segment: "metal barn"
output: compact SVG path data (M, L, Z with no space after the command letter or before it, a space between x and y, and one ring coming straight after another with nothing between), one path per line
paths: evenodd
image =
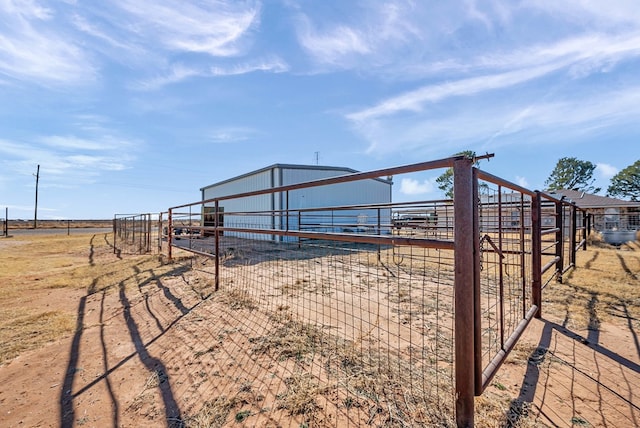
M383 229L382 224L390 224L391 210L389 206L372 207L372 205L391 204L392 181L388 179L369 179L352 182L339 183L238 198L224 199L219 202L219 221L221 225L229 227L289 230L309 230L325 232L344 232L365 233L369 230ZM349 168L339 167L283 164L275 164L270 166L213 184L200 188L203 201L222 197L301 183L359 172ZM211 226L215 220L212 214L215 209L213 202L205 203L203 217L205 226ZM229 236L248 237L244 232L225 232ZM274 235L259 235L251 238L275 239Z

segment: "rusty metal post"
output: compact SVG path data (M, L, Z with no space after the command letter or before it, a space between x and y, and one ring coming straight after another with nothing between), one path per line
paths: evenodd
M117 251L116 249L118 247L116 246L117 236L117 220L116 215L114 215L113 224L113 236L114 234L113 243L113 251L115 255Z
M556 221L555 226L558 230L555 234L556 245L555 252L556 257L559 257L559 259L556 263L556 272L557 278L556 278L559 283L562 283L562 277L564 258L564 206L564 202L555 202L555 217Z
M172 211L171 207L168 211L168 223L167 234L168 252L167 256L169 261L172 261L172 242L173 236L172 215Z
M576 203L572 203L571 208L571 224L570 239L571 243L570 252L570 265L575 267L576 259L576 252L577 230L577 208L575 204Z
M498 254L499 266L499 300L498 304L499 324L500 332L499 332L501 348L504 348L505 339L504 334L504 280L504 265L502 253ZM498 241L498 247L501 252L503 251L503 235L504 233L503 216L502 186L498 185L498 234L499 232Z
M473 427L474 423L475 366L474 357L474 299L474 250L476 246L474 239L474 215L473 210L474 204L472 166L472 160L465 158L459 158L454 161L454 242L455 248L454 253L455 277L454 275L455 315L454 332L455 340L455 380L456 402L456 423L459 428Z
M522 281L522 318L525 318L527 311L527 301L526 297L527 285L526 259L525 234L526 227L525 222L525 211L524 194L520 194L520 217L519 215L520 228L519 232L520 236L520 273Z
M482 335L481 300L479 280L481 276L480 263L480 227L479 223L478 170L472 167L472 211L473 215L472 232L474 249L473 254L473 265L474 285L473 289L474 321L473 336L474 344L474 395L482 395L483 388Z
M286 223L285 230L289 231L290 212L289 211L289 191L285 191L285 219ZM298 217L298 230L300 230L299 214Z
M219 215L220 217L219 208L219 202L217 199L215 202L215 206L214 210L215 214L214 227L215 255L215 291L217 292L219 289L219 280L220 276L219 271L220 256L219 251L220 250L219 241L220 234L219 227Z
M588 227L589 214L584 211L582 211L582 224L583 228L582 233L583 242L584 242L583 246L583 250L587 251L587 241L588 231L589 225Z
M158 226L157 224L158 236L157 248L159 254L162 254L162 220L163 214L161 211L158 215Z
M535 318L541 318L542 300L542 244L541 223L542 219L541 196L541 192L537 190L532 198L531 217L531 231L532 261L531 265L532 273L532 303L538 308L535 314Z
M147 252L151 252L151 238L152 224L151 215L149 212L147 215Z
M377 210L377 230L376 234L381 236L381 210L379 207ZM377 258L378 262L381 262L381 247L379 244L377 247Z

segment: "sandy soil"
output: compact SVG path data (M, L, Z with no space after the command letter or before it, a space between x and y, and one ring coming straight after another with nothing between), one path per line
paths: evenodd
M88 294L83 290L58 289L44 290L31 298L31 304L55 309L72 307L78 317L74 335L18 356L0 368L0 425L4 427L69 427L242 426L271 427L338 426L386 426L383 409L372 407L370 400L355 401L338 388L326 390L303 374L306 369L320 379L328 375L329 363L313 364L307 360L292 358L266 347L273 336L274 322L248 300L232 299L220 292L210 297L210 285L185 265L177 264L169 273L157 278L133 269L131 274L138 286L106 289ZM533 322L478 404L480 411L483 407L502 408L504 415L520 426L566 426L617 427L640 426L640 348L637 335L637 320L628 320L628 324L603 322L598 330L572 331L563 326L563 320L549 316ZM109 249L101 247L90 258L96 264L115 257ZM483 426L505 426L504 419L483 419ZM295 403L306 391L313 397L306 401ZM297 398L287 395L297 389Z

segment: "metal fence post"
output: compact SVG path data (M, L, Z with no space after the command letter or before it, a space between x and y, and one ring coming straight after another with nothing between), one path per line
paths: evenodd
M454 255L455 274L454 278L455 312L454 332L455 352L456 423L459 428L466 427L472 427L474 423L475 368L474 347L474 265L474 215L473 210L474 204L472 166L472 160L465 158L459 158L454 161L453 169L454 173L454 240L455 244Z
M473 286L474 336L474 395L481 395L483 391L483 373L482 350L482 319L481 306L480 285L479 280L481 276L480 262L480 232L479 215L478 170L472 167L472 213L473 217L472 226L473 256Z
M532 302L538 308L535 314L535 318L541 318L542 300L542 251L541 220L542 216L541 201L541 191L535 191L535 195L532 199L531 220L531 228L532 262L531 266L532 272Z
M220 217L219 208L219 202L220 201L216 200L214 209L215 213L214 228L215 252L215 291L217 292L219 289L219 267L220 259L219 248L220 250L219 241L220 234L219 227L219 215Z
M168 253L168 260L171 261L172 259L172 237L173 233L172 218L172 211L171 207L168 211L168 226L167 231Z
M158 241L157 245L159 254L162 254L162 220L163 214L161 211L158 216Z
M571 208L571 229L570 234L571 238L570 239L571 243L570 252L570 265L575 267L576 259L576 253L577 231L577 208L575 204L576 203L572 203Z
M564 256L564 202L555 202L555 226L557 230L555 234L556 246L555 251L555 255L559 258L556 264L556 278L559 283L562 283L562 279Z
M584 211L582 213L582 219L583 227L582 236L584 244L583 245L583 250L586 251L587 249L587 240L588 234L590 227L589 223L590 215Z
M149 212L147 215L147 252L151 252L151 234L152 226L151 215Z

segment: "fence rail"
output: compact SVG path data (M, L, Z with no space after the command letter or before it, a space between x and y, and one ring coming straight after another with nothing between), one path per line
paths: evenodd
M148 213L146 214L118 214L114 215L113 223L114 245L114 253L121 254L145 254L151 252L153 248L152 244L154 233L156 237L154 240L161 241L161 227L159 224L155 229L152 219L152 215ZM160 223L162 218L160 214Z
M295 322L314 342L304 357L288 366L333 385L325 407L334 420L362 420L364 407L378 409L372 418L383 418L386 424L410 419L416 424L474 425L474 395L481 395L532 318L541 316L543 288L575 265L575 250L586 247L588 217L575 205L538 191L532 191L474 168L472 159L458 157L344 176L200 201L168 209L167 237L169 258L179 249L213 259L213 265L202 269L214 277L216 291L228 293L268 315L275 330ZM455 198L448 200L289 209L289 192L299 189L452 167ZM262 195L274 195L287 203L283 210L232 209L234 202ZM346 407L345 402L360 404Z

